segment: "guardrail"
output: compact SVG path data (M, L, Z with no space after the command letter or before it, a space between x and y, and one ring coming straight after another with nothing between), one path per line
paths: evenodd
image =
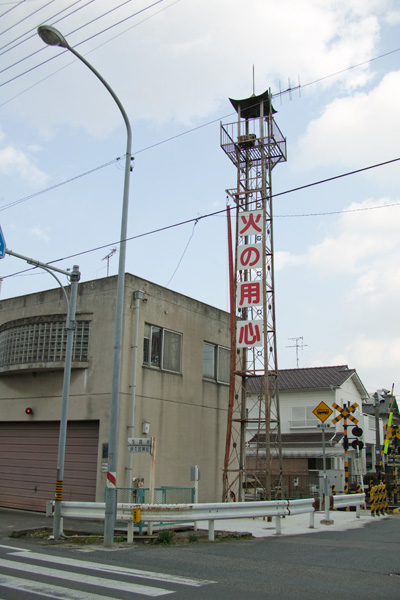
M140 522L155 523L208 521L209 540L213 541L215 537L214 532L215 520L264 517L270 518L274 517L276 534L281 534L281 518L293 515L310 513L309 528L314 528L315 498L306 498L308 499L223 503L175 504L151 504L117 503L117 522L125 522L132 525L134 510L140 517ZM105 503L99 502L81 502L61 501L61 516L67 518L105 520ZM356 506L356 517L360 518L360 507L365 504L365 493L360 494L343 494L333 496L333 509ZM52 516L55 501L48 501L46 515Z
M333 496L333 509L356 506L356 517L360 519L361 506L365 505L365 500L366 496L364 492L360 494L342 494Z
M275 527L277 536L281 533L281 518L292 515L310 513L309 527L314 529L314 498L308 499L265 501L226 503L207 503L195 504L157 505L122 503L117 503L117 522L123 522L132 523L134 511L140 512L140 521L149 523L160 522L187 522L208 521L209 540L214 541L214 532L215 520L242 518L275 517ZM61 517L81 519L98 519L103 520L105 516L105 503L93 502L79 502L61 501ZM55 501L48 501L46 515L51 517Z

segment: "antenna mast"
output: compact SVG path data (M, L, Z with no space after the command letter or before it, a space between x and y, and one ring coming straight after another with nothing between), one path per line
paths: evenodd
M117 252L117 249L115 248L113 248L108 255L103 258L102 260L107 260L107 278L109 275L109 265L110 259L113 255L113 254Z
M303 343L303 336L299 337L289 338L287 339L295 341L295 344L291 346L285 346L288 348L295 348L296 350L296 366L298 369L299 365L299 349L303 350L306 345L307 348L307 345Z

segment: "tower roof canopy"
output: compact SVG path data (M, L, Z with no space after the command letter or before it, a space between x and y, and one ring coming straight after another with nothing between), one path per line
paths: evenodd
M261 106L263 103L263 115L268 117L271 108L272 115L276 112L271 103L269 91L268 90L257 96L253 95L248 98L239 100L229 99L236 112L239 112L240 107L240 116L244 119L249 119L260 118Z

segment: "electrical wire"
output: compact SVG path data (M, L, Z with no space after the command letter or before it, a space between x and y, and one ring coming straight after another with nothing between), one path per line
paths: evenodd
M328 75L307 83L297 87L306 87L334 76L336 76L350 70L387 56L396 52L400 51L400 47L381 55L372 58L357 64ZM122 23L143 11L165 0L158 0L157 2L143 9L134 15L130 16L102 31L75 45L78 46L88 41L114 27ZM132 0L126 0L126 2L114 8L86 24L72 31L69 35L76 32L106 15L115 10L127 2ZM41 66L47 63L49 61L45 61L7 81L0 85L0 87L7 84ZM274 97L290 92L298 88L291 88L283 92L271 95ZM21 60L26 60L38 52L36 52ZM61 55L59 54L53 57L54 59ZM10 65L7 69L12 67ZM31 89L32 85L29 89Z
M99 36L142 13L165 1L166 0L156 0L156 1L123 19L96 33L82 41L74 44L74 47L78 47L87 42ZM48 59L20 73L0 84L0 88L8 84L31 72L53 60L57 60L62 55L69 51L66 49L52 56ZM3 70L8 70L11 66L15 66L27 59L43 51L46 47L44 46L18 62ZM97 20L105 15L101 15L92 21L74 30L68 34L66 34L67 37ZM111 12L116 9L133 0L127 0L122 4L108 12Z
M169 285L173 279L184 257L192 239L194 235L196 224L197 226L198 220L197 218L193 226L191 234L182 254L174 271L166 285L164 287L168 288Z
M57 0L48 0L50 1L46 4L38 8L33 12L28 15L27 14L24 18L8 27L7 28L6 30L2 31L0 31L0 36L4 34L5 33L7 33L12 29L20 24L26 20L39 12L48 6L56 1Z
M103 17L108 15L123 6L133 1L134 0L125 0L123 3L111 9L107 12L102 14L72 31L66 36L68 36L92 24ZM10 69L40 53L46 49L46 46L44 46L30 54L25 56L16 62L0 70L0 74ZM75 45L78 46L80 45L92 38L88 38ZM34 67L35 69L39 66L46 63L42 63ZM9 82L5 82L4 85ZM56 0L51 0L52 2ZM55 57L59 55L54 55ZM26 72L22 73L25 74Z
M23 0L19 2L10 3L12 2L6 3L4 4L14 4L14 6L13 6L0 15L0 17L2 17L4 16L15 9L20 5L24 3L24 0Z
M119 157L83 173L80 174L67 180L54 185L25 197L10 203L0 208L0 212L9 208L36 197L44 193L55 189L80 178L93 173L106 167L119 162L123 157Z
M109 43L113 40L157 15L171 7L182 0L175 0L174 2L156 12L149 16L136 23L127 29L112 37L97 46L85 54L87 55L91 53ZM71 61L55 71L54 71L47 76L38 81L7 100L0 104L0 108L6 105L48 79L54 75L60 72L67 67L74 63L76 61ZM85 6L90 3L96 0L90 0ZM34 35L36 37L36 29Z
M127 242L137 240L148 236L153 235L191 223L195 225L201 220L208 218L223 215L226 219L226 208L220 210L156 229L129 237L125 239L107 243L97 247L82 251L50 261L46 264L53 264L88 254L114 246L120 245L123 242ZM328 178L320 180L281 192L272 195L271 198L273 198L298 191L315 186L325 184L333 181L387 165L400 161L400 157L384 162L378 163L352 171ZM331 215L382 209L396 206L400 206L400 202L396 202L388 205L372 207L366 207L336 211L328 212L299 214L281 215L274 215L274 218L300 218ZM4 279L26 273L36 268L34 267L1 277ZM188 245L193 235L193 231L189 240Z
M231 116L236 113L231 112L229 114L222 116L180 133L160 141L134 152L136 155L164 144L194 132ZM306 87L317 83L323 80L337 75L349 70L381 58L400 51L400 48L399 48L373 58L369 60L336 72L300 86L301 87ZM1 108L2 106L29 90L25 90L22 92L0 105ZM278 94L272 94L272 97L274 97L293 91L293 87ZM0 209L3 210L14 205L14 203L11 203ZM64 182L65 184L79 177L79 175ZM45 190L36 193L35 196L36 196L49 190ZM51 74L39 82L40 83L54 74ZM22 199L21 202L32 197L30 196ZM58 72L68 65L65 66L55 72ZM32 89L36 84L27 89ZM176 0L173 4L175 4L180 0ZM15 203L19 203L19 201L15 201ZM89 173L93 171L88 171Z
M27 41L31 40L37 35L36 26L20 35L0 48L0 56L1 56L14 49ZM52 22L53 25L61 21L70 16L75 14L96 0L90 0L82 6L77 8L71 12L60 19L53 20L58 16L65 12L76 5L82 2L82 0L76 0L73 4L63 9L54 15L50 16L48 20ZM30 33L33 34L28 37L24 37L29 35ZM12 44L16 45L6 48Z

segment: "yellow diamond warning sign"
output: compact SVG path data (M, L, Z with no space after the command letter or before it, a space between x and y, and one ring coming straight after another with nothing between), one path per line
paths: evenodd
M312 411L315 416L319 418L321 422L324 422L332 415L333 411L327 404L322 401L321 401L319 405Z

